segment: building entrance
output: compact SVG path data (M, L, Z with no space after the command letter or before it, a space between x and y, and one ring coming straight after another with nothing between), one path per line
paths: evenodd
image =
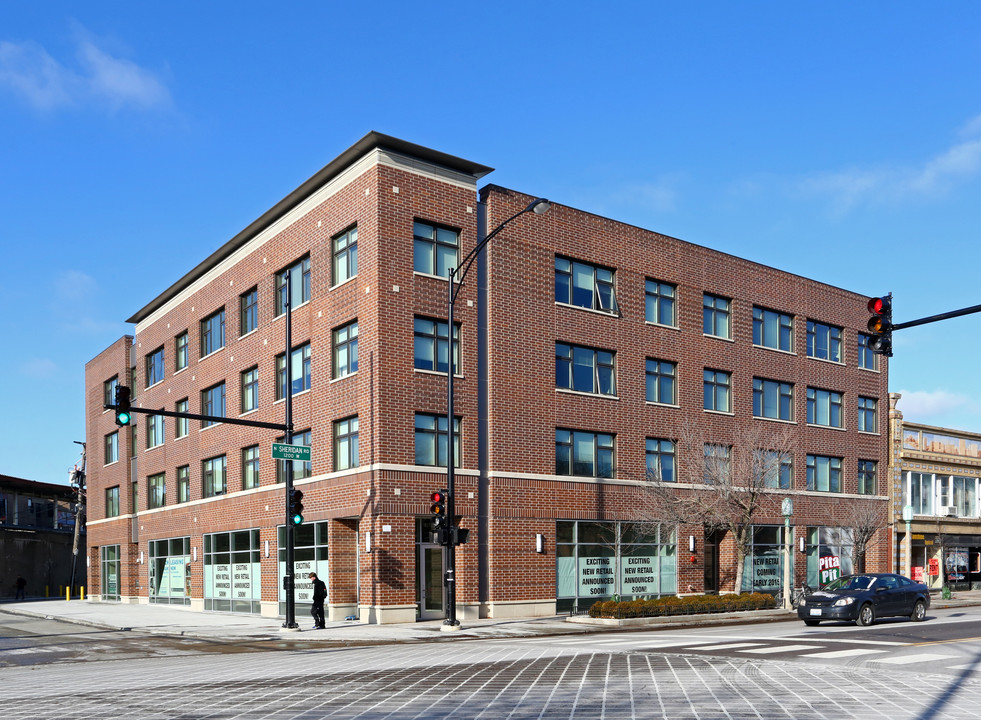
M417 600L419 608L418 615L421 620L441 619L445 617L445 589L443 581L444 569L444 550L442 546L421 542L418 546L417 577Z

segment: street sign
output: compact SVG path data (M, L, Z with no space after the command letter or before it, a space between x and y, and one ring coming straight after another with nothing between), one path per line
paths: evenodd
M272 443L272 458L282 460L311 462L311 447L281 443Z

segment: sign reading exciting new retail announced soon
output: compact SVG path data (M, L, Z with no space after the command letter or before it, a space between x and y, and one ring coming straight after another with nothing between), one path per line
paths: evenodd
M272 443L272 458L289 461L295 461L310 462L312 456L311 447L281 443Z

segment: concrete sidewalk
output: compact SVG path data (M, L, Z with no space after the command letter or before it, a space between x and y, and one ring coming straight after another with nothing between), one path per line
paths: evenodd
M231 641L271 641L306 642L347 645L426 642L462 639L526 637L585 633L612 630L669 629L796 620L796 613L777 609L655 618L630 621L619 627L588 624L588 618L566 616L519 619L485 619L466 621L458 632L442 632L440 620L401 624L368 624L352 621L328 623L325 630L314 630L306 607L298 608L297 615L300 631L284 631L281 619L227 613L199 612L176 606L37 599L18 602L0 602L0 613L59 620L102 629L136 631L151 634ZM956 592L950 600L944 600L937 594L932 599L931 610L981 605L981 591Z

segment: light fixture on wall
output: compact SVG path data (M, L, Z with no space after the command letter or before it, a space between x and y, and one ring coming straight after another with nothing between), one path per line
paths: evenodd
M545 538L544 534L538 533L536 536L536 552L541 554L545 552Z
M192 548L192 557L193 561L197 562L197 551L196 546Z
M143 563L144 565L144 555L143 551L140 551L138 563L142 565Z
M269 556L269 541L265 539L264 545L265 557L268 558Z
M694 535L689 535L689 552L694 553L696 548L696 539Z
M372 533L368 530L364 535L364 545L366 553L372 553Z
M800 552L803 553L805 552L805 537L801 536L798 543Z

